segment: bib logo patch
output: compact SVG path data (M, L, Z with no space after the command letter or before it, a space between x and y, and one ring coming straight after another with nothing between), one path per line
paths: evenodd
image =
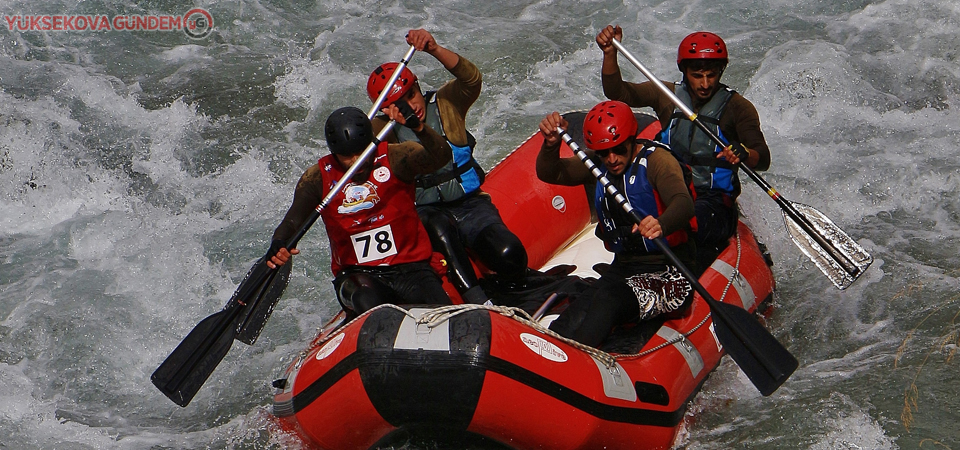
M344 199L341 205L337 207L337 212L341 214L350 214L372 208L380 201L375 185L369 182L359 185L351 183L344 188Z
M391 174L389 168L382 166L373 171L373 177L377 182L382 183L387 182L390 178Z

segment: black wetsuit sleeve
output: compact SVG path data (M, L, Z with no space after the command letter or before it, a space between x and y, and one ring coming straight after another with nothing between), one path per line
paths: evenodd
M302 175L295 188L293 202L273 234L273 240L281 240L285 242L293 236L310 216L322 200L322 179L319 165L314 165Z
M430 127L425 125L421 131L416 134L420 142L408 141L395 144L389 144L388 153L391 166L398 177L405 182L412 182L417 175L432 173L446 165L452 158L452 151L448 141Z

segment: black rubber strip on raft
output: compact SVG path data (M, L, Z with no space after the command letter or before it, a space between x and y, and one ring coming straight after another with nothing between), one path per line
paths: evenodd
M447 323L450 351L433 351L393 349L403 315L391 308L378 311L364 322L357 344L358 350L366 355L359 367L359 372L365 391L374 407L387 422L397 427L414 424L442 424L447 428L464 430L469 426L479 401L486 370L472 362L479 356L489 354L491 330L490 317L487 311L468 312L451 317Z

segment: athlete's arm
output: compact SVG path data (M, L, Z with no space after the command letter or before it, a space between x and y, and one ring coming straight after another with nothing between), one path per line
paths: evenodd
M420 128L414 130L420 142L410 141L394 144L389 144L388 151L388 157L397 177L406 182L412 182L417 175L432 173L446 165L452 158L452 151L446 139L441 136L430 127L420 123Z
M436 41L432 34L424 29L416 29L408 31L406 38L407 43L415 47L416 50L426 52L436 59L448 70L452 69L459 61L459 55L439 45Z
M683 177L683 173L678 161L665 150L658 148L648 158L648 177L651 184L658 193L665 207L663 213L659 215L659 221L662 231L665 236L678 230L687 228L690 220L695 215L694 203Z
M466 128L466 116L470 108L479 97L482 87L482 74L474 64L464 57L459 57L459 61L454 67L449 69L454 78L443 85L437 92L437 105L444 133L449 141L462 147L468 144L468 140Z
M544 140L536 161L536 172L539 179L545 183L558 185L573 186L585 184L593 179L592 174L577 157L560 158L561 138L557 131L557 126L565 128L569 123L557 112L553 112L545 117L541 122L539 127Z
M728 111L733 122L730 126L734 126L735 132L730 134L751 151L751 157L748 163L750 167L758 171L768 170L771 162L771 154L760 127L759 115L754 105L741 95L734 95L730 100L723 116L726 116ZM721 117L721 128L725 125L724 117Z
M267 256L272 258L266 263L269 267L274 268L287 262L291 256L299 253L298 249L286 249L282 247L290 239L322 200L322 180L320 166L315 164L302 175L296 186L292 204L273 234L271 246Z

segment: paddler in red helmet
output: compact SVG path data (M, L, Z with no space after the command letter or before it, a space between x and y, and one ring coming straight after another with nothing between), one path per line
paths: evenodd
M620 26L607 26L597 34L596 41L603 53L601 74L604 94L608 99L621 101L632 107L652 107L660 119L662 130L658 140L668 145L678 158L692 167L696 192L695 208L699 228L695 238L698 248L699 270L705 269L726 245L728 239L736 230L739 215L736 200L741 190L737 167L740 162L757 171L768 170L771 161L770 152L761 130L758 112L749 100L719 81L729 61L727 45L717 34L703 31L691 33L681 41L677 54L677 65L682 75L680 82L666 84L717 135L731 144L724 148L718 146L677 108L668 96L659 91L651 81L632 83L623 80L618 63L618 51L612 43L613 38L622 41L623 33Z
M651 240L664 236L673 253L687 266L693 265L696 249L689 236L693 231L694 206L689 181L683 168L669 151L655 145L645 146L637 142L638 123L630 107L620 101L605 101L593 107L585 117L583 125L584 142L594 157L602 163L601 171L634 207L647 214L637 225L618 203L605 194L603 187L577 156L560 158L561 137L556 127L567 129L567 122L557 111L547 115L539 125L544 140L536 162L537 177L546 183L569 186L597 184L592 195L598 218L596 233L607 249L614 253L614 260L593 285L592 294L575 300L550 324L550 329L563 336L597 348L614 326L633 321L650 319L663 314L681 311L691 297L692 287L679 271Z
M491 199L481 188L485 173L474 157L477 141L466 128L466 114L481 93L482 75L478 68L466 58L440 45L431 33L421 28L407 32L406 42L436 59L454 77L435 91L422 92L418 78L411 70L404 68L399 78L391 87L383 105L389 105L398 100L408 102L419 118L446 138L453 152L453 161L437 171L417 177L416 206L434 248L446 257L448 277L465 302L479 304L488 301L487 294L482 290L468 255L468 250L485 266L509 284L518 284L526 278L528 256L520 239L507 228ZM379 66L369 76L366 90L370 99L375 102L399 64L390 61ZM407 127L396 127L390 140L403 142L417 140ZM373 119L374 132L378 132L386 122L381 116Z

